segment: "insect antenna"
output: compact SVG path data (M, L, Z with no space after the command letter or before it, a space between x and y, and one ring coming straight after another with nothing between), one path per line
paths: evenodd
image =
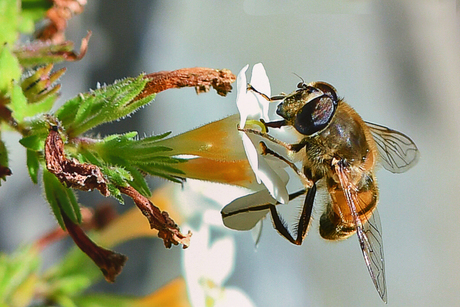
M298 83L297 87L300 88L304 87L305 81L301 76L293 72L294 76L295 75L303 81L299 83Z

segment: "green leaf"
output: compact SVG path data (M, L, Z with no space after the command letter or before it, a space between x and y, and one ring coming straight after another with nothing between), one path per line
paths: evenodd
M128 182L133 180L133 178L129 172L124 169L120 167L101 167L101 169L104 174L108 178L110 182L116 186L121 187L126 187L129 185Z
M0 141L0 165L3 166L8 167L9 163L8 156L8 152L6 147L3 141L1 139Z
M148 80L142 75L136 78L128 78L118 81L111 85L101 87L91 92L79 95L65 103L55 114L61 122L70 137L78 136L87 131L101 124L109 122L125 117L151 101L155 95L153 94L141 99L132 101L144 88Z
M55 180L57 180L57 178L51 173L44 169L43 174L43 178L45 194L47 200L50 205L60 227L64 230L66 229L65 226L59 205L59 202L55 194L60 191L58 188L56 192L56 185Z
M38 183L39 160L38 157L37 152L29 149L27 149L27 165L29 174L33 183L36 184Z
M131 186L144 196L149 197L151 197L151 192L149 187L145 179L145 177L139 170L134 167L127 167L127 170L131 173L133 180L129 182Z
M16 84L14 84L12 90L11 97L10 110L11 108L13 118L19 123L22 122L25 116L27 108L27 100L20 86Z
M149 137L139 140L135 139L136 133L129 133L122 135L114 135L107 137L101 141L83 145L83 152L91 153L95 160L103 161L111 165L116 165L122 167L130 172L134 179L130 184L143 195L148 196L147 192L148 188L142 173L146 173L154 176L158 176L176 182L182 182L176 177L181 177L184 173L173 166L175 164L184 162L187 160L167 156L171 152L171 148L158 145L158 142L168 136L170 132ZM137 174L133 173L135 169Z
M82 217L79 204L78 203L76 196L73 190L69 188L66 189L68 200L69 200L72 207L72 212L75 213L76 218L76 222L80 225L82 221Z
M115 166L108 166L100 165L101 170L108 180L107 187L110 193L110 195L117 199L121 204L124 204L124 201L122 197L122 193L120 192L119 187L127 187L133 179L133 178L130 172L121 167Z
M110 181L107 185L107 189L109 190L111 196L115 198L120 204L124 205L124 198L123 200L122 194L118 188L113 184L110 183Z
M81 216L80 209L77 202L73 191L69 188L64 187L57 177L53 174L46 170L43 170L43 177L44 187L46 198L49 203L56 218L61 228L65 230L65 226L62 215L62 209L71 221L77 224L81 222Z
M110 138L106 138L100 142L93 144L95 150L105 161L124 160L128 162L128 165L142 163L146 160L150 162L153 158L161 156L165 157L164 163L173 163L171 158L167 156L167 152L171 151L170 147L160 146L155 143L169 135L169 132L164 134L137 140L130 134L111 136Z
M36 250L28 246L16 250L12 255L0 254L0 304L4 303L8 306L11 306L21 298L20 301L25 301L32 300L33 296L33 286L32 289L30 284L34 275L37 274L40 264L40 257Z
M42 151L44 148L44 144L46 136L45 137L40 135L35 134L23 138L18 142L26 148L33 151Z
M1 180L6 180L6 176L7 176L11 175L11 171L8 167L9 163L8 156L8 152L6 147L3 141L1 139L0 141L0 187L1 185Z
M71 276L64 276L59 278L53 286L59 289L58 293L64 294L64 296L72 296L87 289L92 284L92 280L88 276L78 274Z
M35 115L36 113L43 112L48 112L57 98L61 85L56 83L65 72L65 68L63 68L51 73L53 66L54 65L50 64L38 68L28 77L21 81L21 87L25 96L29 104L29 108L35 107L36 108L40 107L40 109L35 110L31 110L29 116Z
M28 131L29 135L26 136L19 140L19 143L24 146L24 147L33 151L43 151L44 147L45 141L49 133L50 122L46 113L38 116L25 118L22 123L23 131Z
M12 83L13 80L19 80L22 72L22 70L17 59L10 50L9 45L4 45L1 47L0 54L0 94L4 95L11 91ZM3 27L0 33L4 31ZM0 5L0 13L1 11L1 3Z
M20 11L17 0L2 0L0 3L0 29L1 27L0 36L0 44L4 45L5 43L12 44L17 40L18 36L17 29L20 17ZM3 70L1 70L3 75Z
M133 297L121 296L106 294L90 294L85 296L77 297L75 300L79 307L104 307L109 306L126 307L139 306L143 304L137 304L138 299Z
M73 120L75 124L78 124L83 122L87 119L86 118L90 117L92 112L97 112L102 108L102 104L100 104L96 106L95 103L95 97L89 97L86 99L82 99L78 107L78 109Z
M151 175L160 177L177 183L181 183L182 181L177 177L180 177L186 174L182 171L174 168L167 165L140 165L139 168L140 169L145 172L150 174Z
M21 2L17 0L1 0L0 3L0 46L6 44L13 45L19 37L19 32L26 33L31 33L34 29L34 21L44 18L46 7L50 6L50 2L45 0L35 1L27 0ZM41 2L41 8L36 4ZM3 71L1 68L0 70L3 75ZM34 5L26 5L34 3Z
M24 19L25 19L27 23L32 22L32 27L34 22L38 21L44 18L45 16L46 11L52 6L52 2L51 2L47 0L22 0L21 3L22 12L21 14L23 18Z

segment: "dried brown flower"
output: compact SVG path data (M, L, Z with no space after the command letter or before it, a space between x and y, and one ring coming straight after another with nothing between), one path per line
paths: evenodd
M163 71L149 74L144 77L149 80L144 89L134 100L139 100L153 93L157 93L172 88L195 87L197 93L209 92L211 86L216 90L219 95L224 96L232 89L231 83L232 83L236 80L236 76L229 70L225 69L220 70L200 67L193 68L185 68L173 71Z
M88 238L84 231L77 225L72 222L67 216L63 210L61 210L64 222L67 230L69 234L78 247L93 260L96 265L100 268L105 278L109 282L114 282L117 275L121 273L123 267L127 259L127 257L121 254L103 248L95 244L92 240Z
M120 189L120 191L133 199L135 203L141 211L148 219L151 228L159 230L158 236L163 239L166 248L170 248L173 244L175 245L182 244L184 249L189 246L190 242L191 232L184 236L180 231L178 225L170 218L168 212L162 211L157 207L147 198L131 187L125 187Z
M37 36L38 39L44 41L51 41L54 43L61 43L65 41L65 30L67 26L67 21L75 15L82 13L86 4L87 0L53 0L53 6L47 11L46 16L49 20L48 26L43 29Z
M51 128L45 143L45 156L47 169L52 173L63 183L68 187L72 187L78 189L88 191L95 189L99 190L104 196L109 196L110 194L107 188L107 182L98 166L86 163L81 163L75 159L68 159L65 154L64 149L64 144L60 135L56 128Z

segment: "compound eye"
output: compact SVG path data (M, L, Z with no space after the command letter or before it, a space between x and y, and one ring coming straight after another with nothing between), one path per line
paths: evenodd
M331 85L325 82L318 81L313 83L312 86L323 92L326 95L330 97L336 102L337 102L338 98L337 96L336 89Z
M294 124L295 129L300 133L304 135L312 135L326 128L329 123L333 117L336 110L337 103L332 98L327 95L323 95L314 99L303 106L301 110L297 113Z

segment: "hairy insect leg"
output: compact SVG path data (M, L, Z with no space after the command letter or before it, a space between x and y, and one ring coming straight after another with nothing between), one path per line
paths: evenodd
M269 97L265 94L260 92L256 89L250 84L248 82L247 87L247 91L252 91L262 96L266 100L271 102L280 100L284 99L286 95L285 94L281 94L276 96Z
M286 224L279 214L274 204L270 204L270 211L274 225L275 229L285 238L292 243L297 245L301 245L307 232L311 217L312 210L315 196L316 192L316 185L314 184L307 192L302 211L297 226L297 230L296 239L291 235ZM300 191L289 195L291 200L305 193L305 189Z

